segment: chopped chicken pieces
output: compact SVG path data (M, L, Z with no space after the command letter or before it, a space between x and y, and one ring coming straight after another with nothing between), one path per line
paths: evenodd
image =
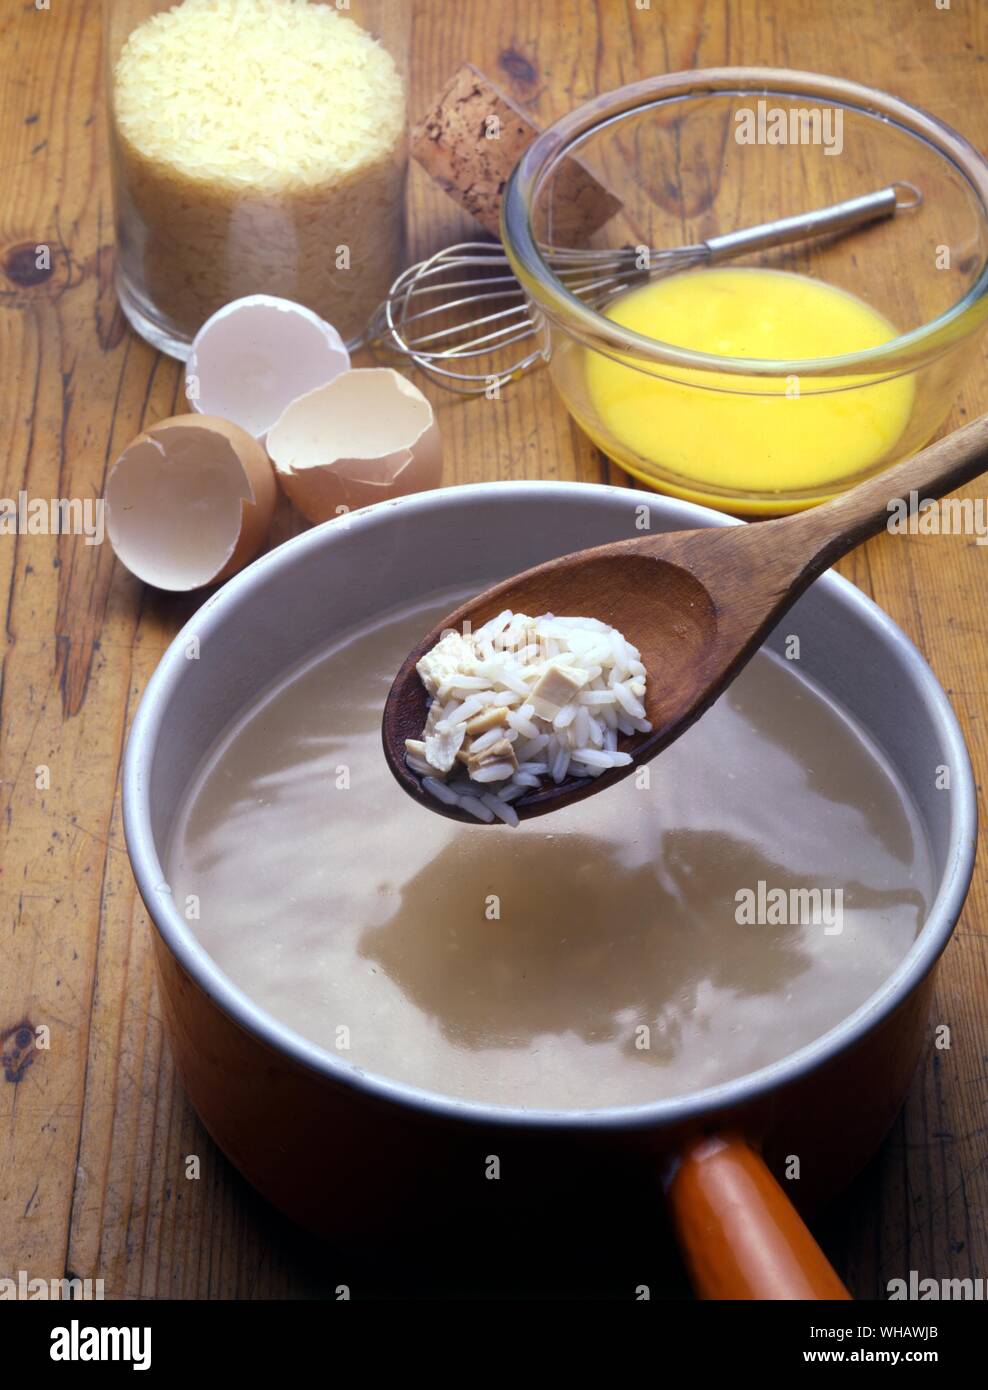
M466 734L465 724L449 724L441 718L442 710L438 704L434 704L430 709L424 733L425 758L432 767L445 774L451 769L464 742Z
M457 675L471 675L475 669L475 656L471 644L456 631L449 631L417 664L416 669L427 691L435 698L442 683Z
M511 742L504 737L496 742L484 748L478 753L468 753L467 760L468 769L471 775L479 769L497 763L507 764L509 769L504 776L510 776L516 770L518 765Z
M508 713L508 707L500 705L495 705L484 710L466 723L466 732L472 738L479 736L493 728L505 725Z
M550 663L545 671L533 688L532 695L558 710L568 705L586 682L586 674L557 661Z

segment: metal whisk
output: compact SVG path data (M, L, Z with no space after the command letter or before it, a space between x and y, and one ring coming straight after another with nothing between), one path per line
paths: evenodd
M546 360L544 322L516 280L500 242L477 242L455 244L408 268L393 282L387 298L372 318L364 341L377 353L409 359L436 383L461 394L480 394L505 385ZM693 245L667 249L628 247L597 250L541 247L545 260L563 287L597 310L631 286L702 264L711 265L752 252L828 234L845 232L920 204L922 196L914 186L900 181L875 192L812 211L720 235ZM535 338L539 345L510 359L507 350Z

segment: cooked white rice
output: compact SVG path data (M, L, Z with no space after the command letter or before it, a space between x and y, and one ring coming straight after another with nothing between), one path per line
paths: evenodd
M423 787L444 804L457 805L483 821L519 824L511 802L549 779L558 784L568 777L595 777L612 768L631 764L631 756L617 749L618 735L651 731L645 707L646 672L638 651L619 631L594 618L545 615L535 618L506 610L473 633L447 632L416 667L432 700L422 738L406 740L406 764L422 778Z

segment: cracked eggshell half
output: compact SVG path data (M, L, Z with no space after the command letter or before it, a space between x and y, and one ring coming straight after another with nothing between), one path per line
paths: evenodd
M135 576L160 589L183 593L228 578L257 554L268 534L275 509L277 489L271 464L262 446L245 430L229 421L205 415L183 415L161 421L134 439L115 461L106 484L107 532L115 554Z
M267 447L283 488L303 516L316 523L376 502L437 487L442 473L442 444L432 407L424 395L397 372L388 368L353 369L290 404L268 435Z
M233 421L262 442L285 408L301 395L327 383L350 367L349 354L338 331L310 310L287 299L264 295L253 295L230 302L210 317L196 335L186 366L186 395L193 410Z

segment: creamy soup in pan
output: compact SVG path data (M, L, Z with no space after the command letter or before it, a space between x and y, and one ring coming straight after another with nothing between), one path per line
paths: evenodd
M188 798L170 846L169 883L206 949L231 979L270 1014L356 1068L447 1095L509 1106L570 1109L635 1104L715 1085L771 1063L818 1037L862 1004L897 966L924 921L932 886L931 861L918 816L891 766L861 730L798 673L798 665L761 653L704 719L650 766L647 787L634 775L610 790L518 828L458 825L414 804L395 784L382 756L380 729L383 702L400 659L458 597L448 595L434 605L384 619L375 629L348 640L259 702L213 753Z

